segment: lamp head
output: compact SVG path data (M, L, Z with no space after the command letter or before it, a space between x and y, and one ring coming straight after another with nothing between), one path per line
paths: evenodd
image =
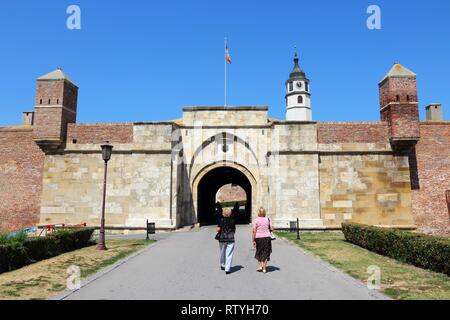
M113 146L109 144L109 141L106 141L106 143L102 145L101 144L102 152L102 157L105 162L108 162L110 160L112 152Z

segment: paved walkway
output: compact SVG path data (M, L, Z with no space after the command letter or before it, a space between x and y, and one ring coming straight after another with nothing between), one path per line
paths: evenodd
M227 275L220 269L218 261L218 243L214 239L214 227L208 227L193 231L172 233L130 260L98 278L65 298L68 299L228 299L280 299L284 300L297 299L381 299L385 297L378 292L368 290L365 286L352 278L338 271L284 240L278 239L273 242L273 252L268 274L257 273L254 251L251 247L251 230L249 226L238 226L236 237L237 241L231 274Z

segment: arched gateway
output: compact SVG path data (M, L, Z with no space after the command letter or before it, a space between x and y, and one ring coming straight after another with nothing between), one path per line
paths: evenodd
M257 194L256 181L252 174L243 166L235 163L225 162L220 162L208 166L201 170L194 179L192 190L193 194L194 205L197 217L197 221L202 225L215 224L215 219L214 215L215 211L216 194L221 187L228 184L232 184L237 185L243 188L246 194L246 199L245 210L241 210L240 214L236 218L239 223L250 223L252 218L252 207Z

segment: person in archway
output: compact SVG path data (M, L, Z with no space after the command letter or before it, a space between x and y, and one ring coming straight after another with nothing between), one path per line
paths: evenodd
M223 214L223 210L220 202L218 201L217 200L215 207L215 214L216 224L219 224L220 219L221 219Z
M230 216L236 220L234 221L238 221L239 219L240 207L238 203L239 202L235 202L235 204L232 210L232 215Z
M218 237L220 252L220 267L229 275L231 266L233 255L235 243L235 234L236 228L234 219L231 216L231 210L228 208L223 208L223 215L219 222L217 227Z
M265 273L267 272L267 263L270 258L272 252L271 237L271 233L274 229L273 225L269 218L266 217L266 210L261 206L258 211L258 216L253 222L252 236L253 242L253 247L256 248L255 258L257 259L258 263L258 267L257 271Z

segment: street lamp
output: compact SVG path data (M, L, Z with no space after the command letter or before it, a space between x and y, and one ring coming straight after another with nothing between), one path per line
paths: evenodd
M109 144L109 141L105 141L107 142L101 146L102 150L102 157L104 161L105 165L104 172L103 191L102 214L100 230L99 241L97 248L99 250L107 250L105 243L105 204L106 196L107 174L107 164L111 157L113 146Z

